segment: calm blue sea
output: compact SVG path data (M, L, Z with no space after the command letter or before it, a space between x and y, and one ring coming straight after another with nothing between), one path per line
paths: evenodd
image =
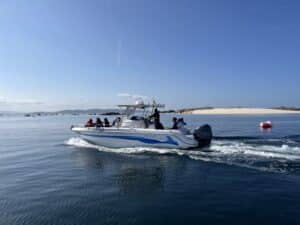
M110 149L91 145L72 134L69 129L71 125L85 122L89 116L50 116L29 118L23 117L0 117L0 225L50 225L133 224L153 225L166 224L174 225L179 224L206 224L277 225L300 224L300 115L257 116L203 116L197 115L183 116L189 125L194 128L206 122L212 125L215 137L210 147L200 150L187 151L179 150L137 148L117 149ZM258 125L262 120L272 120L274 128L268 131L261 131ZM162 115L164 124L168 125L174 115Z

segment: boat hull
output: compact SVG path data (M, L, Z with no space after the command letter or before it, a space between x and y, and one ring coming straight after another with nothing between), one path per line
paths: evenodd
M144 147L164 148L181 149L187 149L197 147L199 143L194 139L192 135L186 135L178 130L159 130L153 129L131 128L97 128L93 127L89 128L77 127L72 127L72 131L80 135L82 139L94 144L101 146L112 148Z

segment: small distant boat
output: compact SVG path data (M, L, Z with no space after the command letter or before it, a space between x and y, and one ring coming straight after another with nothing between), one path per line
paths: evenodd
M273 125L272 125L271 121L265 121L260 123L260 127L263 129L267 129L272 128Z
M118 105L121 107L125 107L126 109L118 126L106 127L92 127L72 126L71 130L81 136L85 140L91 143L102 146L115 148L134 147L155 147L166 148L187 149L206 146L210 144L212 137L212 131L210 126L208 124L201 126L194 130L184 130L165 129L161 130L155 129L153 124L149 124L148 117L148 111L145 109L152 109L152 113L155 108L163 107L163 105L157 104L154 101L153 104L145 104L142 102L137 102L136 104L130 105ZM139 115L135 115L136 111L143 111Z

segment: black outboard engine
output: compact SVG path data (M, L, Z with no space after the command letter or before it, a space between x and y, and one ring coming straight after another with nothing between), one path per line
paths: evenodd
M210 145L213 134L212 135L212 130L210 126L211 125L206 124L205 125L198 127L200 128L195 129L193 134L194 138L198 141L198 146L201 147L207 146Z

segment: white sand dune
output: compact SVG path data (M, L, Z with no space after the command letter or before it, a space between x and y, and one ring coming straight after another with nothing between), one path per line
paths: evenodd
M204 109L188 110L183 113L186 114L198 114L217 115L226 114L230 115L247 114L300 114L300 111L292 110L271 109L265 108L214 108L212 109Z

